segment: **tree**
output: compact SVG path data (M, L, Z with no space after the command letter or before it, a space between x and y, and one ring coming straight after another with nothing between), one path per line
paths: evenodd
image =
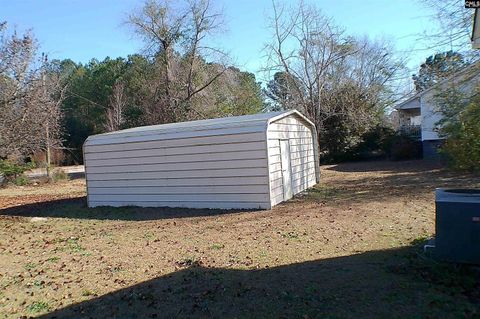
M75 162L82 162L82 146L85 140L89 135L102 133L106 131L115 130L139 126L163 123L168 120L169 114L157 114L158 102L164 99L163 92L160 86L158 61L135 53L126 58L106 59L102 61L93 60L86 64L77 64L69 60L55 61L59 71L69 84L68 91L63 105L65 132L64 136L66 148L70 151ZM259 83L256 82L254 75L229 66L222 75L222 81L215 81L191 99L192 108L186 120L193 119L247 114L259 112L263 109L263 98ZM208 63L201 59L197 59L198 71L196 75L196 81L201 81L217 73L225 66L221 64Z
M207 93L202 102L204 107L199 110L208 117L214 117L235 116L258 113L265 108L261 85L256 79L254 74L247 72L243 72L237 68L233 67L229 67L222 76L222 81L213 84L205 90Z
M47 156L47 171L49 175L50 157L50 149L61 147L61 124L62 114L60 107L64 97L65 85L43 54L40 60L37 55L37 49L36 42L32 34L28 32L21 37L14 31L10 36L6 30L6 22L0 25L0 157L21 161L26 157L39 150L45 151Z
M18 35L15 31L11 34L7 32L7 23L0 23L0 157L4 158L13 157L22 157L35 150L38 144L36 132L39 130L39 124L36 116L32 110L34 106L33 102L38 84L38 72L33 66L35 61L36 47L36 42L32 34L28 32L23 35Z
M296 7L288 9L273 2L273 16L271 20L271 28L274 40L266 45L269 59L267 70L276 75L267 87L267 96L273 100L274 107L278 109L295 108L299 110L315 123L319 135L318 139L323 146L324 158L346 150L360 141L359 137L380 120L385 108L391 101L394 93L391 89L396 75L404 65L394 57L387 43L365 39L356 39L345 35L344 31L337 27L315 7L302 2Z
M34 102L37 116L40 121L43 133L39 132L39 140L40 142L39 149L45 152L46 156L46 165L47 177L51 178L51 149L63 149L63 125L62 127L63 115L61 106L65 98L65 93L67 88L67 84L58 70L48 63L48 59L46 55L42 55L43 66L41 72L41 82L37 96Z
M137 67L136 60L133 63L130 56L126 59L122 58L113 59L107 58L102 61L98 61L94 59L85 65L77 64L70 60L55 61L62 76L69 85L62 107L64 115L63 124L65 128L64 138L66 147L71 155L71 161L78 163L82 163L82 146L85 140L89 135L103 133L106 131L107 121L107 113L114 86L121 79L125 81L129 69ZM130 107L128 104L124 113L128 113ZM144 92L140 91L136 94L140 95Z
M420 67L418 74L412 75L416 91L420 92L434 85L468 65L469 63L465 61L462 54L452 51L446 51L448 52L438 53L428 57Z
M440 107L440 111L442 115L442 119L437 125L439 130L439 134L446 139L441 151L446 154L451 166L457 169L480 172L480 127L478 124L480 121L480 87L478 87L472 92L467 93L455 88L445 90L435 97Z
M125 111L127 103L124 85L121 81L114 84L113 91L109 99L109 106L106 117L107 119L106 128L107 132L115 131L120 129L124 126L125 122Z
M224 59L226 55L218 48L206 47L203 43L206 37L219 29L221 25L221 14L214 11L208 0L195 0L177 3L173 8L168 0L151 0L146 2L140 11L130 15L128 21L136 33L145 40L148 49L152 54L157 74L157 81L150 83L155 98L146 110L147 119L153 124L157 123L174 122L188 119L192 112L195 113L193 102L194 98L219 79L227 69L225 65L217 61L216 65L223 65L219 68L214 68L215 72L206 72L204 60L205 57Z
M295 105L316 124L319 129L323 129L323 121L328 115L326 110L320 111L321 106L320 100L326 86L327 74L334 63L353 53L350 39L344 36L343 31L338 28L315 7L305 5L302 1L298 7L287 11L285 7L273 2L273 15L271 24L274 40L266 45L266 49L269 55L269 71L284 72L286 79L296 79L288 82L290 95L296 97Z
M261 88L261 83L257 82L254 73L244 72L236 69L237 77L236 85L232 85L232 90L231 95L233 96L233 100L230 104L230 111L224 112L223 116L233 116L251 114L259 113L263 110L265 106Z
M295 95L298 93L294 89L294 85L300 86L300 82L287 73L282 71L279 71L274 74L273 79L268 82L265 91L264 89L265 94L270 101L269 111L278 111L292 109L296 108L295 101L299 101L299 97Z
M429 10L433 10L433 14L431 17L432 24L429 24L429 29L422 37L427 43L430 49L435 48L452 48L456 50L467 51L471 50L470 38L472 27L473 15L475 10L467 8L465 8L465 0L423 0L418 1Z

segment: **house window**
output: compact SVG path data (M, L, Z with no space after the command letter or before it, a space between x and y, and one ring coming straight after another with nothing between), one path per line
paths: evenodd
M410 118L410 125L415 126L420 126L421 124L421 117L420 115L418 116L414 116Z

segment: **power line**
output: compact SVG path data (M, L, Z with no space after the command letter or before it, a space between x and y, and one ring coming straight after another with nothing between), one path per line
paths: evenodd
M89 99L76 93L69 90L67 90L67 92L77 97L89 102L93 104L101 107L105 109L109 109L109 108L96 102Z

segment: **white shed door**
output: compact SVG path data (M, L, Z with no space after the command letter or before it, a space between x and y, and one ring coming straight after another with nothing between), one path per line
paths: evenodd
M283 182L283 196L285 201L293 197L292 185L291 172L291 166L290 149L288 140L280 140L280 146L281 162Z

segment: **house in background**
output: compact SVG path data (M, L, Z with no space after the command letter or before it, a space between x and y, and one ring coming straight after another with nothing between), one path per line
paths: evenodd
M398 128L399 132L414 139L418 139L422 142L424 159L439 159L438 149L442 144L444 138L438 135L438 122L442 119L442 115L437 104L436 97L442 90L451 89L456 89L468 94L474 90L480 83L480 64L478 62L467 67L427 89L417 93L404 101L396 105L395 108L398 114Z

